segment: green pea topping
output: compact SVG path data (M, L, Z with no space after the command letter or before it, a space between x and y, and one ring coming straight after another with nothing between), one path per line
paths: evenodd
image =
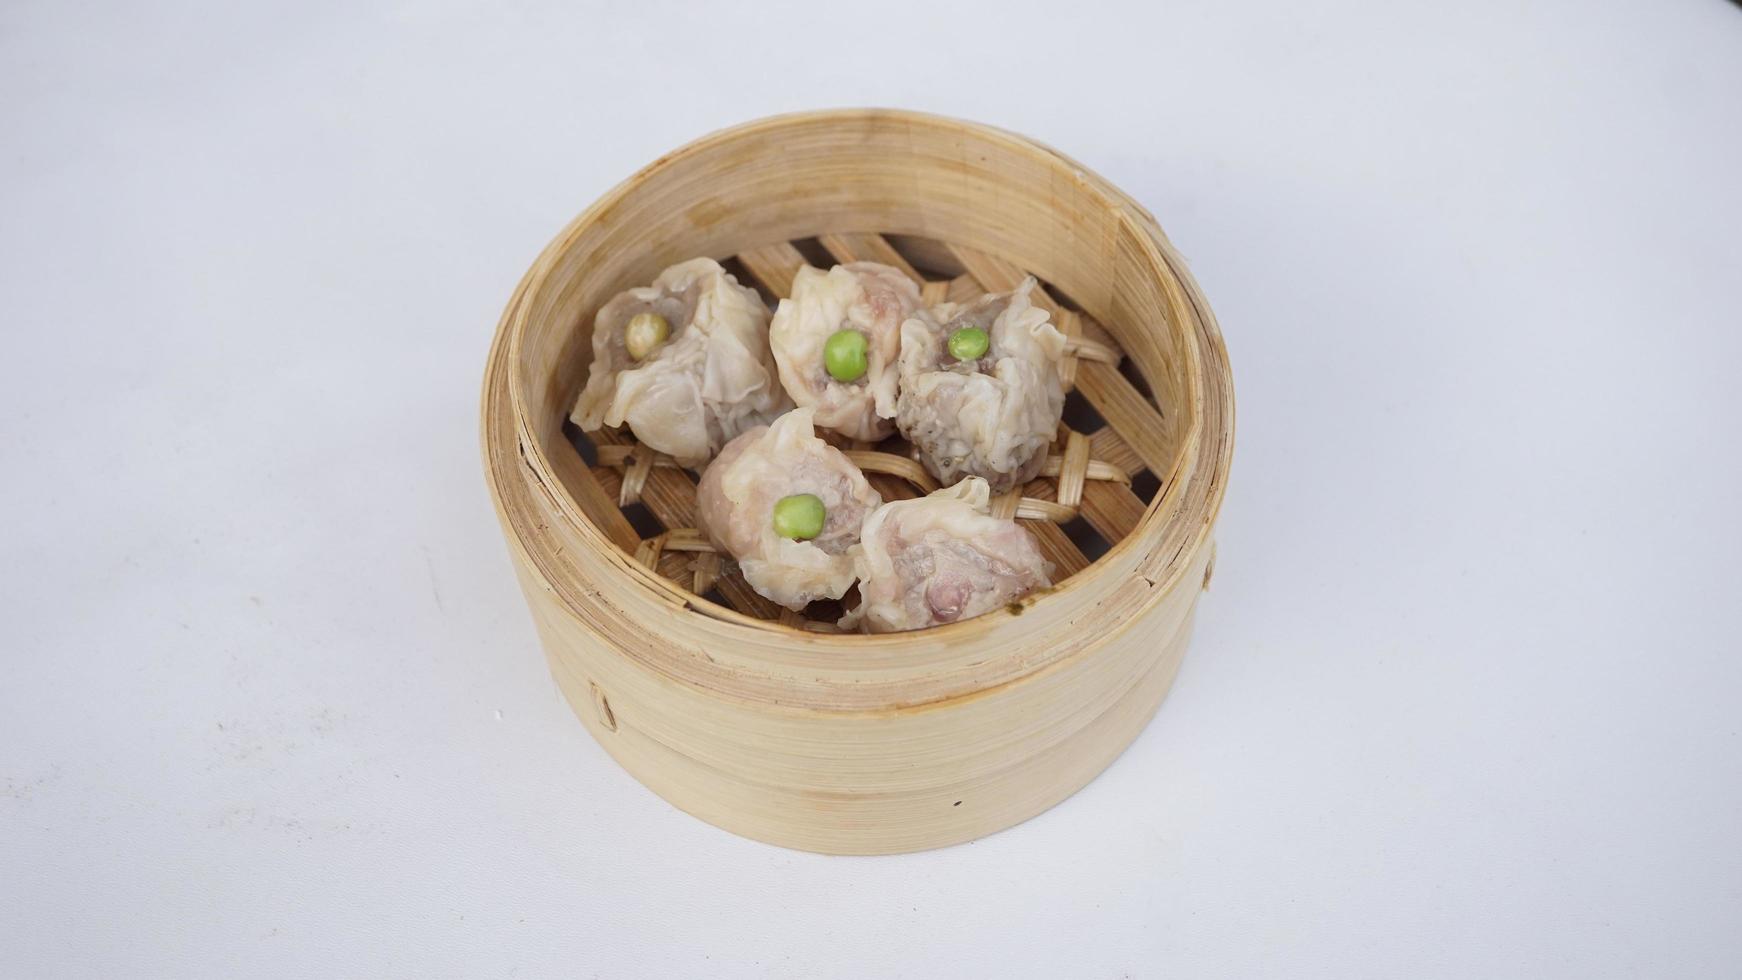
M868 343L864 334L856 330L844 329L834 333L826 340L824 348L824 366L830 376L841 382L853 382L864 376L868 369Z
M816 537L822 532L826 517L824 503L815 495L806 493L783 497L773 506L772 521L775 532L782 537L799 540L808 540Z
M958 360L964 361L975 360L985 355L989 348L989 337L986 331L978 327L965 327L954 331L949 335L947 344L950 354Z

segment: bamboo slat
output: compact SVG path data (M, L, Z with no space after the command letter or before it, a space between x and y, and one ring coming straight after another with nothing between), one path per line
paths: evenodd
M640 536L618 508L620 477L609 470L590 470L575 453L553 453L551 471L559 485L567 491L587 516L616 546L632 551L639 545ZM532 476L543 491L549 492L549 485L537 476L535 469Z
M794 277L799 269L807 264L802 254L787 241L741 251L736 256L749 273L757 279L768 291L781 298L790 296Z
M1109 427L1104 427L1089 435L1091 456L1093 460L1125 474L1128 478L1146 469L1143 460L1115 430Z
M1171 437L1174 431L1161 414L1117 369L1101 363L1084 362L1079 365L1078 387L1112 428L1157 476L1165 477L1171 468L1175 446Z
M650 467L639 499L665 528L689 530L695 527L695 485L688 473L673 466ZM737 610L760 620L777 620L784 610L754 591L732 565L714 565L712 586ZM592 434L600 444L601 463L610 448L628 449L631 453L642 447L630 445L631 441L624 433L606 429ZM611 472L602 465L599 472ZM644 454L643 458L651 459L654 454Z
M835 233L821 236L819 240L826 250L839 262L844 263L864 261L877 262L898 269L919 284L924 284L926 280L882 235L871 233Z

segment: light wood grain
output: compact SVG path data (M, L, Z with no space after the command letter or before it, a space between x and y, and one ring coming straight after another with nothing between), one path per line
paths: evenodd
M926 280L882 235L867 233L833 233L821 236L820 241L826 250L838 261L842 263L865 261L876 262L896 268L919 284L924 284Z
M605 196L553 240L514 292L489 355L482 409L487 477L509 549L556 680L586 727L627 770L677 806L739 834L788 846L839 853L889 853L967 841L1031 817L1074 792L1122 751L1162 700L1181 659L1213 553L1211 539L1232 456L1233 404L1227 357L1212 313L1180 257L1145 211L1100 177L1056 152L995 129L910 112L858 110L774 117L713 135L669 154ZM1055 315L1074 318L1076 383L1110 427L1055 448L1059 467L998 504L1024 517L1062 573L1057 587L974 620L907 634L860 636L767 608L693 534L693 478L657 459L637 460L627 490L666 527L645 544L616 506L633 453L589 469L568 443L562 425L588 370L591 316L610 295L692 255L732 256L773 295L785 295L803 258L790 242L814 237L836 257L898 254L909 269L949 280L927 292L968 300L1027 271L1057 289ZM1078 514L1113 546L1091 566L1051 521ZM1126 483L1147 469L1162 487L1147 506ZM1115 365L1128 358L1155 396L1149 399ZM915 490L906 478L881 471L875 478ZM701 598L712 584L729 605Z

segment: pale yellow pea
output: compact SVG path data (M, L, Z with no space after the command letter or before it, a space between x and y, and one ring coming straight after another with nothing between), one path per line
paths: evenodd
M670 326L668 320L656 313L644 312L631 317L624 329L624 341L627 352L633 360L640 361L666 341L670 333Z

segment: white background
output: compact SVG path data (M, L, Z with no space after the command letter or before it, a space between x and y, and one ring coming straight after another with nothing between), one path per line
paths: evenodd
M0 446L0 972L8 976L690 977L1735 976L1742 949L1742 10L1723 1L986 5L526 4L82 4L36 0L0 10ZM648 160L711 129L777 111L861 103L943 111L1032 134L1098 169L1153 209L1217 305L1236 373L1240 433L1215 582L1179 682L1154 723L1104 777L1023 827L943 852L882 859L823 858L740 840L677 812L619 771L570 715L547 676L483 485L475 420L483 360L500 307L543 243L595 197Z

